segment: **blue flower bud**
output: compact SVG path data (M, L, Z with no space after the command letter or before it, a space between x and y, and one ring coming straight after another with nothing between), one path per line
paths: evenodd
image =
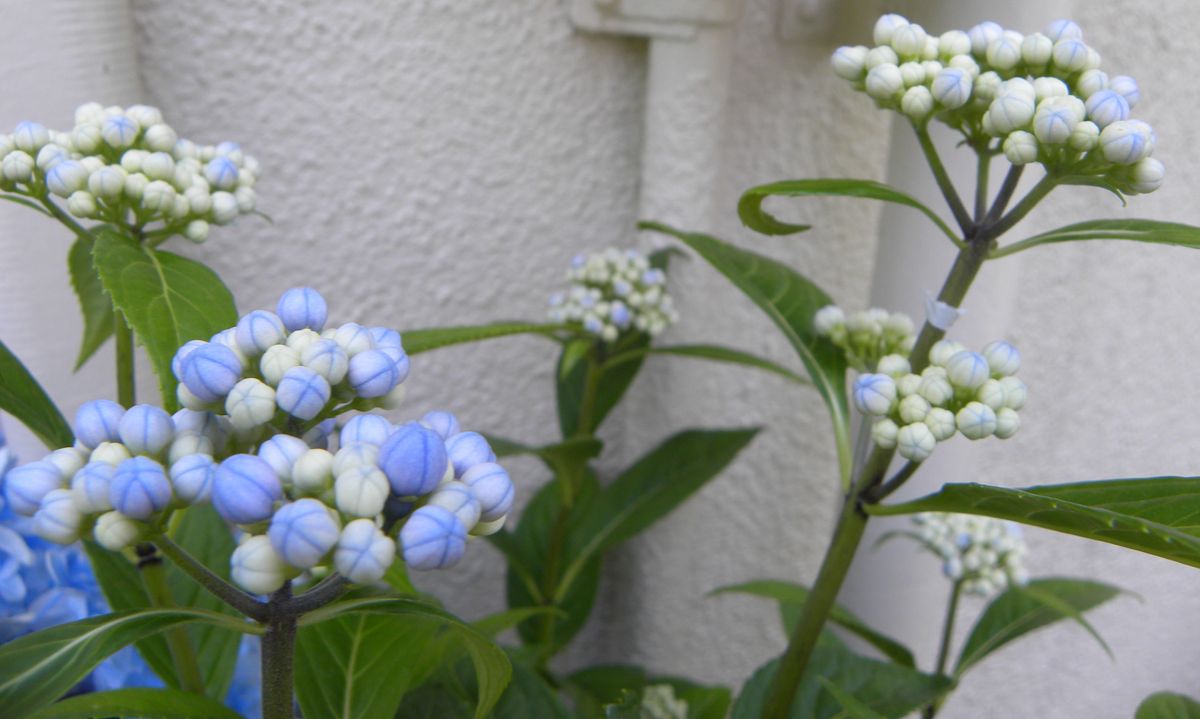
M461 431L460 425L456 417L452 413L445 411L432 411L427 413L421 418L420 423L432 430L445 440Z
M393 425L383 416L375 414L363 414L355 417L348 421L339 433L339 444L344 447L356 443L366 443L378 446L384 443L393 430Z
M480 518L484 521L493 521L505 515L512 509L515 491L508 473L498 464L486 462L471 467L462 475L462 482L467 485L481 506Z
M395 542L385 535L372 520L363 518L349 522L342 531L334 555L334 566L341 575L350 581L361 584L374 583L382 578L394 560L396 548Z
M316 499L304 498L283 506L277 511L271 521L268 531L269 540L276 551L289 565L298 569L309 569L320 563L322 559L338 542L340 530L339 524L326 506Z
M119 440L119 423L126 410L115 402L108 400L93 400L82 405L76 413L74 422L76 439L89 449L93 449L101 443Z
M113 508L130 518L145 520L166 508L171 501L172 491L170 483L162 466L153 460L146 457L137 456L123 461L117 467L110 484L109 499Z
M212 494L213 504L219 514L229 522L237 524L250 524L268 519L273 512L275 502L283 499L282 486L278 477L270 465L260 457L239 453L228 458L218 466L214 480Z
M217 469L217 465L211 457L201 454L194 454L180 458L170 466L170 477L176 498L186 505L208 503L211 499L213 485Z
M430 495L427 505L441 507L453 513L469 532L479 521L483 510L480 502L467 484L459 481L452 481L441 485Z
M404 561L413 569L422 570L451 567L460 560L465 550L466 529L454 514L441 507L427 505L419 508L407 520L400 532L399 542L403 549Z
M448 456L454 467L456 477L462 477L468 469L478 464L496 461L496 456L483 436L475 432L461 432L448 439L445 444Z
M156 455L163 451L171 442L175 429L171 415L161 408L146 404L138 404L126 411L119 422L118 429L121 442L134 454Z
M320 339L306 346L300 353L300 363L325 378L330 385L338 384L345 377L349 367L349 358L344 350L335 341L328 339Z
M291 481L291 472L297 460L311 448L301 439L293 436L282 434L278 434L261 443L257 451L257 456L269 466L282 483L287 483Z
M218 156L209 161L205 168L205 177L213 188L221 190L232 190L237 186L238 168L229 158Z
M265 310L255 310L242 317L238 322L235 329L235 338L239 349L248 357L260 355L273 345L283 343L286 339L288 333L281 319L273 313Z
M182 381L189 391L202 401L212 403L222 399L241 378L243 368L242 361L232 349L218 342L211 342L204 346L197 348L185 357L182 363L183 375Z
M285 291L281 296L277 304L276 312L288 330L292 332L300 329L307 328L320 332L323 328L327 319L328 310L326 301L319 292L310 287L297 287Z
M302 420L312 420L323 410L331 395L331 387L326 379L310 368L301 366L293 368L284 373L276 390L276 402L280 409Z
M399 332L387 327L378 326L367 329L374 343L374 347L378 349L391 348L403 350L402 338Z
M172 372L177 379L182 380L183 372L183 363L187 356L197 349L208 344L208 343L202 340L190 340L178 349L173 358L171 364Z
M399 376L396 362L383 351L375 349L369 349L361 352L350 358L348 374L351 386L358 395L365 398L375 398L384 396L399 382Z
M110 464L103 462L90 462L75 474L71 482L71 489L77 506L81 511L89 514L107 511L112 509L110 497L110 486L115 473L115 468Z
M79 161L69 160L64 160L54 165L46 175L46 187L54 194L64 198L79 190L83 190L86 186L89 173Z
M446 472L448 457L446 445L437 433L415 422L409 422L397 428L379 449L378 464L387 477L393 492L399 496L420 496L428 493L436 487Z
M25 516L31 516L38 510L44 497L52 490L63 487L63 477L55 466L46 461L35 461L12 469L3 478L4 495L8 505L18 514Z
M72 491L65 489L55 489L48 492L33 519L33 529L36 534L46 540L60 544L69 544L79 539L79 534L83 519L83 515L75 505Z
M1130 112L1129 104L1123 96L1113 90L1101 90L1088 97L1085 105L1088 119L1092 120L1096 125L1102 129L1115 122L1128 119Z

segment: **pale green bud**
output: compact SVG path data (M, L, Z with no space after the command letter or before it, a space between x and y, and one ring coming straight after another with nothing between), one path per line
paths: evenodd
M933 407L926 416L923 421L930 430L936 441L944 441L952 437L956 431L956 423L954 413L944 408L938 407Z
M871 437L874 444L883 449L894 449L896 446L899 427L892 419L885 418L877 421L872 425Z

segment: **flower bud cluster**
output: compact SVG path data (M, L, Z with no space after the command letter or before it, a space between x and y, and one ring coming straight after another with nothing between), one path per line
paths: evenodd
M908 359L898 354L880 358L876 372L859 375L853 387L853 399L856 409L875 420L870 434L875 445L885 449L893 449L911 462L921 462L930 456L937 444L960 433L971 441L993 436L1004 440L1014 435L1020 424L1018 412L1026 401L1026 385L1014 376L1020 366L1020 356L1015 347L1004 341L991 342L978 354L955 342L942 339L931 348L928 366L919 374L912 373Z
M71 216L124 225L131 221L141 228L161 220L160 233L167 236L179 234L199 243L207 238L211 224L224 225L255 209L256 199L254 186L260 170L258 162L231 142L203 146L179 137L157 108L141 105L126 108L88 103L75 110L75 125L70 131L55 131L35 122L21 122L11 134L0 134L0 190L41 198L61 198Z
M1148 193L1162 185L1164 170L1162 163L1152 157L1156 139L1151 126L1130 116L1141 97L1136 81L1124 75L1110 76L1100 68L1100 54L1083 42L1081 27L1069 20L1055 21L1039 32L1025 35L986 21L966 31L952 30L935 36L899 15L886 14L877 21L874 32L875 47L840 47L831 58L834 72L871 96L880 107L899 111L921 126L933 117L962 132L969 144L1001 150L1014 165L1038 162L1059 171L1102 177L1124 193Z
M918 528L916 537L921 544L943 560L943 573L954 582L961 582L962 590L969 594L988 596L1009 586L1024 584L1028 578L1024 563L1026 546L1018 526L1011 522L980 516L950 513L919 513L912 518Z
M678 321L678 314L666 289L666 276L662 270L651 266L647 258L634 249L622 251L610 248L605 251L587 256L579 255L573 259L566 278L572 283L567 291L553 294L550 299L549 316L552 322L581 324L585 331L598 336L606 342L613 342L626 331L639 331L655 337L671 324Z
M847 314L837 305L829 305L819 310L814 317L814 328L817 334L827 338L846 353L849 363L861 371L873 371L882 357L899 354L907 356L915 343L914 325L910 317L901 313L890 313L883 309L875 308Z
M412 569L452 567L462 557L468 535L481 536L500 530L513 503L514 486L485 439L476 432L461 431L457 419L447 412L430 412L421 421L395 425L376 413L358 415L341 427L336 453L287 434L276 434L248 452L231 453L226 440L233 430L229 419L185 409L173 416L150 404L126 408L105 399L84 404L75 417L76 444L9 471L3 482L4 497L16 513L33 517L33 528L40 537L65 545L87 536L115 552L159 531L172 511L210 502L224 519L247 534L231 558L232 576L239 585L253 593L270 593L301 573L331 566L354 583L378 582L399 552Z
M171 366L179 382L177 393L182 406L197 411L210 411L227 416L234 430L245 436L287 423L275 419L315 423L330 415L337 405L362 410L397 407L403 399L410 363L397 331L386 327L366 327L351 322L326 329L328 311L325 299L313 288L301 287L284 292L274 312L258 309L243 316L234 327L219 332L208 341L192 340L178 350Z

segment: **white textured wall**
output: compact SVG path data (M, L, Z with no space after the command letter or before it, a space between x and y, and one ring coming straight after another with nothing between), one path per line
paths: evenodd
M144 100L158 104L183 135L205 142L235 139L261 160L260 207L275 218L274 226L243 219L193 250L225 277L245 310L271 303L282 289L303 282L322 289L338 317L404 327L540 316L547 293L574 252L634 242L647 62L646 42L576 34L555 0L415 0L408 2L132 2ZM565 661L641 661L656 669L734 685L783 646L773 609L749 599L702 596L721 584L764 576L812 579L832 523L835 465L826 420L816 395L781 380L714 366L656 360L611 420L615 457L626 462L674 430L688 425L769 427L732 470L636 543L616 554L593 620ZM1189 362L1200 350L1195 304L1200 254L1119 245L1042 248L1009 273L1008 309L984 312L989 297L974 294L981 315L1011 317L1011 325L997 330L1020 343L1033 393L1017 439L956 448L954 463L940 471L1009 485L1167 472L1195 473L1200 447L1193 439L1200 391ZM740 191L751 184L792 176L885 177L890 124L865 97L849 92L827 69L827 54L839 43L869 38L869 19L854 34L784 42L777 33L777 0L750 0L734 39L710 206L684 216L714 218L707 229L791 262L849 307L864 306L871 297L880 208L850 201L813 201L783 211L818 228L801 238L760 239L739 227L733 208ZM1139 696L1164 687L1195 691L1200 574L1138 554L1031 531L1034 573L1104 577L1146 596L1146 604L1121 599L1093 616L1119 659L1112 665L1079 630L1064 628L1029 641L976 672L943 714L952 717L1129 717ZM1200 8L1184 0L1133 10L1127 2L1067 0L1109 66L1141 80L1145 100L1138 112L1158 128L1159 152L1172 176L1160 193L1130 205L1132 214L1198 222L1190 188L1200 172L1200 139L1192 123L1200 62L1186 44L1200 30ZM531 441L550 440L553 428L552 354L536 339L506 340L421 357L415 362L410 416L439 405L459 412L467 424ZM0 255L6 277L0 332L53 386L56 397L70 410L108 379L106 358L83 377L66 383L77 320L62 270L63 233L0 207ZM787 362L794 361L764 316L696 259L679 263L672 275L685 319L670 341L722 341ZM106 46L84 66L19 93L6 89L0 120L9 124L29 114L53 126L70 123L70 108L95 94L104 102L133 102L129 44ZM941 610L934 562L884 561L898 570L893 584L856 576L848 602L932 652L923 620ZM474 615L503 606L499 557L480 543L461 568L429 579L455 608ZM1041 228L1119 209L1106 195L1068 191L1035 221ZM28 67L27 55L59 40L61 22L41 25L5 57L6 67ZM531 461L515 463L523 498L544 479ZM696 158L657 158L659 178L674 170L689 178ZM680 133L712 107L680 115ZM680 198L661 205L666 214L680 213ZM27 434L17 442L25 456L35 451ZM4 17L26 4L0 2ZM933 599L911 588L930 581ZM66 327L67 339L39 327Z

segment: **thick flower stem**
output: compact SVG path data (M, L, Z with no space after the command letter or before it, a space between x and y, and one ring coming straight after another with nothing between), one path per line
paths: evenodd
M127 408L132 407L136 402L136 398L133 332L127 323L123 314L119 312L114 312L114 341L116 356L116 374L118 403Z
M165 631L165 637L182 689L189 692L200 694L205 692L204 680L198 664L195 650L185 626L177 626ZM152 606L158 608L173 608L177 606L168 584L163 559L153 544L144 543L137 546L138 569Z
M261 646L262 702L263 719L294 719L295 714L293 694L294 678L294 658L297 623L297 616L287 609L291 596L291 584L287 583L271 597L267 607L268 616Z
M153 540L160 550L182 570L208 591L242 614L257 621L265 623L268 617L268 610L267 606L229 583L214 573L163 534Z
M962 580L952 583L950 596L944 621L936 667L936 674L944 674L951 644L958 606L962 591ZM923 719L933 719L941 705L943 699L939 699L927 706L923 713Z

